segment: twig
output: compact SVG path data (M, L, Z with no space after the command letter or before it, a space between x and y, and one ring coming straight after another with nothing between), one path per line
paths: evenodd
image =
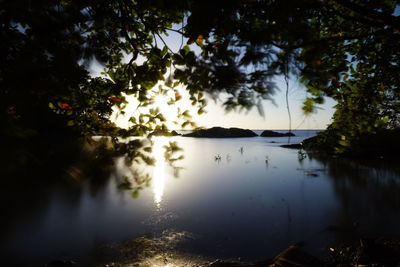
M289 103L289 78L288 67L288 63L286 59L285 61L285 65L284 76L286 87L286 92L285 96L286 100L286 105L288 113L289 123L289 133L291 133L291 115ZM290 135L289 137L289 143L290 141Z
M156 37L154 33L154 31L152 34L154 38L156 48L157 46L158 48L158 45Z
M156 33L156 35L160 38L163 43L167 48L170 52L174 54L175 52L171 49L170 48L165 41L160 35L161 34ZM176 70L176 66L173 64L172 57L171 59L171 64L170 77L172 74L172 68L173 66Z
M182 35L184 35L184 31L183 33L182 31L170 28L163 28L159 27L162 28L160 29L167 30L179 33ZM183 29L183 28L184 27L180 28ZM183 21L182 24L183 26Z
M179 49L180 51L182 49L184 40L184 36L182 32L181 34L181 43ZM183 18L182 22L181 26L182 25L181 29L185 28L184 27L184 18Z
M160 35L159 33L155 33L160 39L167 48L171 53L176 53L171 49L170 48L165 41Z

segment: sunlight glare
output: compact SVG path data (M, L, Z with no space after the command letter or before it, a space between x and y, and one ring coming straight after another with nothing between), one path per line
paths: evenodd
M180 121L177 116L178 112L178 107L182 110L190 110L191 113L195 113L196 111L191 104L189 93L181 86L177 86L174 90L170 90L166 95L158 94L154 91L154 104L150 106L146 107L138 107L140 103L137 98L133 95L123 95L128 103L122 112L117 106L113 107L113 112L111 116L111 120L119 127L127 129L133 124L128 120L132 117L138 117L139 114L144 113L148 113L150 108L159 108L160 111L164 116L166 120L165 125L170 129L180 129L179 124L174 124L174 121ZM181 96L180 100L173 103L168 104L171 100L175 99L175 91ZM155 89L161 84L159 84L153 88Z
M167 143L167 139L164 137L154 137L153 154L154 159L155 157L155 165L153 173L152 183L154 198L154 202L159 209L162 201L164 192L166 175L165 174L165 168L164 147Z

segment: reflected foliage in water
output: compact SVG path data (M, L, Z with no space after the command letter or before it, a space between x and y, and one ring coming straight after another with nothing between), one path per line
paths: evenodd
M126 240L142 240L144 245L159 248L156 252L138 256L131 261L157 264L163 261L165 251L179 256L175 258L181 260L189 255L200 255L206 258L230 259L240 257L245 261L255 261L270 258L294 242L303 242L305 250L316 254L324 252L331 244L354 240L364 235L400 235L398 227L400 201L399 166L385 162L358 162L346 159L333 159L310 154L300 160L297 150L280 148L280 142L287 142L277 138L201 139L177 137L153 139L152 150L146 153L155 158L153 166L134 163L135 167L126 165L126 158L109 152L109 142L99 140L96 145L87 144L80 148L62 143L56 145L59 157L43 155L44 163L14 172L14 176L4 167L1 174L10 173L2 181L0 198L5 203L12 203L3 212L5 219L1 220L0 248L8 261L14 262L19 260L39 265L56 259L70 259L82 262L100 260L104 263L115 261L126 262L122 251ZM185 238L182 246L176 245L171 251L158 241L172 233L190 233L190 238ZM305 136L296 136L292 141L297 143ZM138 248L136 241L131 242L131 249ZM100 248L112 246L111 250L104 251ZM184 153L175 147L184 147ZM67 153L69 146L73 152Z
M21 243L24 233L30 235L36 231L38 236L44 243L51 244L60 238L58 233L53 236L49 233L56 229L62 230L68 221L79 220L81 209L85 207L88 197L96 201L99 206L107 205L107 196L111 186L116 190L113 194L124 194L128 188L132 197L137 198L140 191L151 185L151 172L132 167L127 164L129 156L121 150L116 150L110 138L80 139L60 136L51 140L38 140L32 144L8 143L3 139L3 149L1 154L0 175L1 179L0 196L1 203L11 203L1 212L5 219L0 221L0 248L5 252L4 262L18 260L17 254L25 251L27 258L34 262L41 257L43 250L39 252L40 247L29 249L29 246L36 246L28 241L24 247ZM67 246L74 242L63 236L59 245L54 246L55 249ZM42 222L47 220L42 230L35 230L35 222ZM150 162L143 160L137 165L146 168ZM71 237L76 233L86 229L71 229ZM21 224L29 223L24 230L20 231ZM79 228L91 226L81 226L76 222L71 222ZM83 241L79 250L88 245ZM152 157L152 151L148 149L148 158ZM128 140L126 143L130 144L135 143ZM32 242L38 242L34 236ZM58 226L52 227L55 222ZM71 246L72 251L76 250ZM44 237L40 237L41 232ZM151 145L150 141L146 142ZM38 256L34 256L36 252Z
M400 209L400 168L397 163L380 160L352 160L341 158L329 158L313 155L308 156L321 163L324 167L337 197L341 204L341 208L336 217L336 229L338 232L349 231L357 232L356 237L367 235L387 235L400 234L398 230L398 224L400 221L400 215L398 212Z

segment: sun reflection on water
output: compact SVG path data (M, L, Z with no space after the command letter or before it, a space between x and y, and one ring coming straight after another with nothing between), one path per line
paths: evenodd
M155 159L155 165L153 173L152 184L153 191L154 197L154 203L156 204L157 208L161 208L161 203L163 199L165 184L166 177L165 172L165 166L166 168L164 153L164 147L167 143L167 139L164 137L155 137L153 147L153 155Z

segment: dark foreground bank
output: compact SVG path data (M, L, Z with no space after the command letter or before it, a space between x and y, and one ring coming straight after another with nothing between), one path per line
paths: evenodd
M211 260L175 251L169 247L162 247L159 240L143 237L128 241L120 245L108 245L100 247L94 255L92 261L81 262L70 260L56 260L43 265L47 267L84 266L164 266L159 263L169 266L217 267L283 267L304 266L315 267L324 266L328 267L359 266L372 266L376 267L391 266L399 266L400 262L400 239L383 237L375 238L363 238L351 244L343 244L336 247L327 248L326 256L322 258L316 257L306 252L302 248L302 244L295 244L291 245L273 258L251 263L238 260Z
M384 159L400 158L400 142L397 141L400 139L400 129L384 130L374 133L366 133L360 136L356 139L354 138L350 140L344 136L338 136L335 132L328 129L328 130L318 133L316 136L306 139L299 144L282 145L282 147L288 148L301 149L322 154L340 156L344 157L359 158Z

